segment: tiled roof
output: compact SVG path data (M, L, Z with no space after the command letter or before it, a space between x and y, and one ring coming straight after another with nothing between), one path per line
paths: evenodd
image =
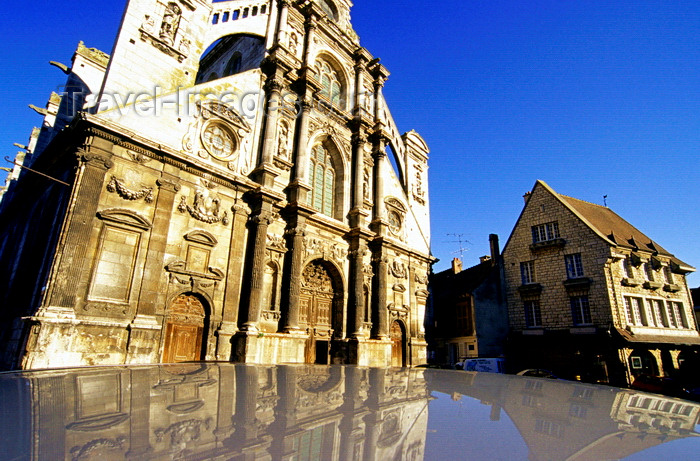
M629 249L645 251L665 256L669 258L684 271L695 271L694 267L677 258L624 219L609 208L574 198L561 195L555 192L552 188L542 181L536 181L546 188L596 232L616 246Z

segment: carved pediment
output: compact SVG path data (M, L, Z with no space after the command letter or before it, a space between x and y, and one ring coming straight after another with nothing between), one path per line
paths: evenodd
M206 273L201 273L187 270L185 261L179 260L175 261L171 262L165 266L165 270L168 272L179 275L184 275L199 278L211 279L212 280L219 281L223 279L225 275L224 271L220 269L209 266ZM187 281L183 283L190 283Z
M209 246L213 246L217 245L218 241L214 235L204 230L194 230L184 235L184 239L190 241L203 244Z
M251 131L251 126L237 111L229 106L217 101L205 101L201 103L200 108L202 117L206 120L214 117L222 119L232 124L238 129L242 130L247 133Z
M103 220L114 222L140 228L144 230L150 229L152 225L146 218L133 211L126 209L114 208L112 209L104 210L97 212L97 217Z
M407 213L407 207L398 199L394 197L387 197L385 200L385 204L390 207L392 207L403 213Z

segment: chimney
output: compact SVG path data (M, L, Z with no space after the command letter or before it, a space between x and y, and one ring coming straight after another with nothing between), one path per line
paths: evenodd
M497 262L500 256L499 241L498 235L496 234L490 234L489 237L490 246L491 258L494 262Z
M532 193L531 191L527 191L523 196L525 204L527 204Z
M452 269L454 274L459 274L462 270L462 261L458 258L453 258L452 263Z

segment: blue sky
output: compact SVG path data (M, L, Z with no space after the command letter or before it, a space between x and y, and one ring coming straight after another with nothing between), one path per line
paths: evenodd
M523 206L522 196L540 178L560 193L602 205L606 194L608 206L685 262L700 268L700 200L697 195L700 160L700 2L680 0L553 1L477 0L435 2L358 0L352 10L353 24L363 43L392 72L384 92L400 131L417 130L431 147L430 180L433 254L440 259L434 270L444 270L459 252L461 238L465 267L478 263L478 256L488 254L488 233L497 233L503 246ZM43 107L49 92L65 81L63 73L47 64L52 59L68 64L78 41L110 53L124 4L120 2L16 2L0 17L0 35L5 40L0 53L0 77L6 96L0 133L2 156L15 154L14 142L26 143L28 132L42 120L26 104ZM700 286L700 273L687 277L691 287Z

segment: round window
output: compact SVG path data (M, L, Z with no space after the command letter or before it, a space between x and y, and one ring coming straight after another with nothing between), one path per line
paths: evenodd
M236 152L237 146L236 138L229 129L218 123L209 123L202 133L202 143L206 150L215 158L224 161L230 160Z
M402 222L401 216L397 212L392 210L388 214L389 229L392 233L396 234L400 233Z

